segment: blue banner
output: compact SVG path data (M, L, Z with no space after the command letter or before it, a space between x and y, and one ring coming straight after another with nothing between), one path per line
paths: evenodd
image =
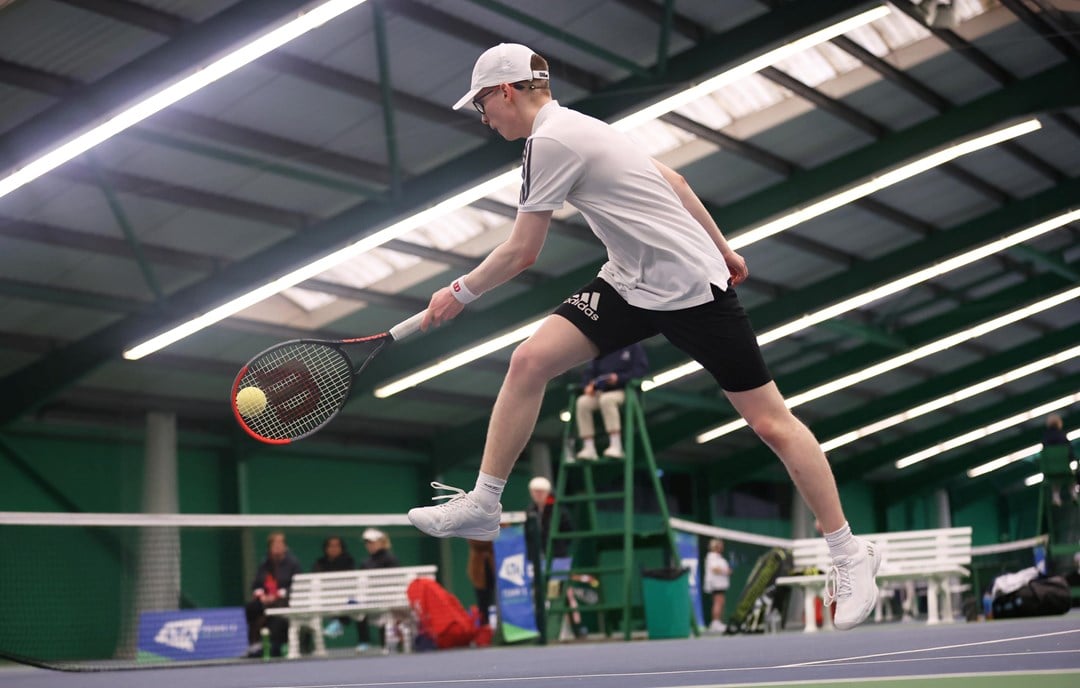
M699 570L699 552L697 536L689 533L675 531L676 544L682 567L689 569L689 592L691 604L696 622L699 627L704 627Z
M244 657L247 651L247 625L243 607L142 612L139 620L138 647L139 659L145 661L184 661Z
M511 525L502 527L499 537L494 541L497 602L503 639L521 639L538 635L535 613L533 593L533 568L527 560L525 533L523 525Z

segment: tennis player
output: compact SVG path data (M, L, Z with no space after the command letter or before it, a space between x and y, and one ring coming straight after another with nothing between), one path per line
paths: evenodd
M565 300L514 353L492 413L478 479L472 492L432 483L452 493L438 496L444 503L409 511L410 522L432 537L496 538L501 515L500 497L512 467L532 434L547 383L574 366L660 333L711 373L742 417L783 462L798 489L822 525L835 564L828 574L826 601L836 600L835 626L848 630L864 620L876 603L880 548L851 534L825 454L810 430L789 411L763 360L754 333L732 287L749 277L745 260L732 250L709 213L681 175L640 151L635 142L606 123L563 107L552 98L546 61L522 44L501 44L484 52L474 65L470 89L453 108L473 104L485 124L508 140L525 139L518 213L510 236L487 256L478 267L432 295L421 329L448 322L481 294L508 281L534 263L544 244L553 212L568 202L581 213L609 253L598 277Z

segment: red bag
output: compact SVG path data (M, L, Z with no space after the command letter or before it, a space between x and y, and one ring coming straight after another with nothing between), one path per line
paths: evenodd
M433 580L418 578L411 582L407 590L407 596L411 607L418 620L418 633L432 638L439 649L469 645L477 632L473 621L455 596Z

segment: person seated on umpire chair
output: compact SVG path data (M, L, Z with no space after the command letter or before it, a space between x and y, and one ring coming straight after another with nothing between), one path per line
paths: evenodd
M625 400L625 386L630 381L641 377L647 372L648 364L644 348L641 343L636 343L605 356L599 357L587 364L583 374L583 391L576 401L576 413L578 433L582 441L582 447L575 457L581 460L598 460L598 456L594 439L595 435L594 413L599 409L610 441L603 453L604 457L620 459L624 456L621 438L621 408Z

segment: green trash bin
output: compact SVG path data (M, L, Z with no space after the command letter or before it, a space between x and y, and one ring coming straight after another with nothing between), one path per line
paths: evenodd
M645 611L646 626L649 639L687 638L690 634L689 568L680 569L647 569L642 571L642 589Z

